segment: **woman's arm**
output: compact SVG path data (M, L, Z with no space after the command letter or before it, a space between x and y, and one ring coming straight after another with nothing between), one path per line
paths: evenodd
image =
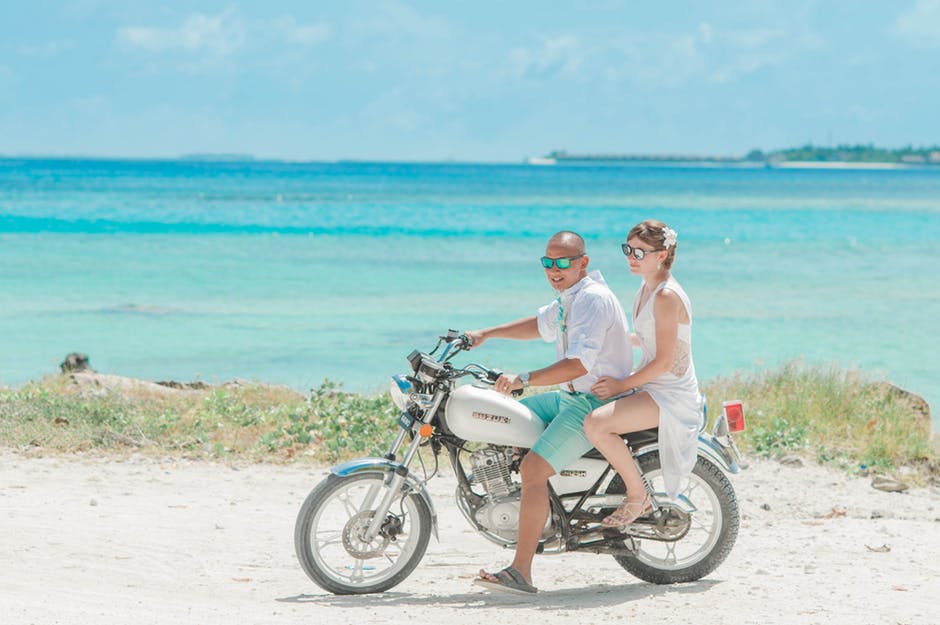
M656 355L650 362L626 378L619 380L607 377L600 379L592 388L592 392L601 400L627 392L655 379L672 368L678 334L679 318L683 305L679 296L671 290L663 289L655 297L653 311L656 329Z

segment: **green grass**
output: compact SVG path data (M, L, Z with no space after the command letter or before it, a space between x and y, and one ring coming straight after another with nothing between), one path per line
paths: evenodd
M358 456L383 454L397 431L395 408L386 395L368 396L344 392L338 383L327 381L306 395L284 388L251 383L182 391L157 393L143 389L79 391L68 376L55 376L14 389L0 389L0 447L63 452L141 453L266 461L304 459L316 463L329 463ZM746 453L768 456L798 453L851 470L863 466L874 472L890 472L901 466L913 467L919 476L940 475L940 447L930 431L929 417L918 414L917 399L896 391L888 384L867 380L854 371L791 363L775 370L712 380L702 386L709 399L711 416L721 410L721 400L742 399L748 428L735 438Z
M359 455L384 453L396 430L394 406L386 396L369 397L343 392L337 383L326 381L306 396L289 389L253 383L165 393L134 389L116 391L80 392L62 375L14 389L0 390L0 447L37 448L59 452L102 450L111 452L134 451L161 454L180 454L190 457L240 457L249 460L283 460L299 455L316 462L331 462Z
M937 438L931 434L930 420L918 399L886 383L867 379L858 373L825 366L810 366L797 362L790 362L777 370L713 380L703 386L714 410L720 410L722 399L743 399L748 429L737 438L745 451L766 456L777 456L787 453L810 454L820 461L852 469L861 467L875 471L891 471L902 465L916 469L921 473L938 473L940 467Z

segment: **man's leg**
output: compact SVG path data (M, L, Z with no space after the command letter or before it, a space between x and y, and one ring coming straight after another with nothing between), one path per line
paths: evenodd
M532 563L548 517L550 507L548 485L548 479L555 473L551 465L535 452L530 452L524 458L520 468L522 483L518 541L512 566L517 569L528 582L532 584Z
M514 559L511 566L519 571L528 583L532 582L532 562L548 516L550 507L548 491L548 478L556 472L544 458L534 451L529 451L524 458L520 467L522 482L520 506L519 533ZM554 391L524 398L522 402L538 417L548 424L558 415L560 408L560 392ZM480 577L490 581L499 582L494 575L481 570Z
M522 482L518 539L512 566L523 576L528 583L532 585L532 563L548 517L550 506L548 487L548 480L555 472L549 463L536 453L530 451L523 460L520 469ZM479 577L494 582L500 581L492 574L480 569Z
M564 468L592 447L583 432L583 421L586 414L600 403L596 400L590 400L584 395L573 396L555 391L522 400L531 411L549 424L536 443L523 460L520 468L522 487L520 506L519 533L512 567L519 571L528 583L532 583L532 563L550 511L548 480L556 471L555 467ZM498 581L494 576L481 570L480 577L492 581Z

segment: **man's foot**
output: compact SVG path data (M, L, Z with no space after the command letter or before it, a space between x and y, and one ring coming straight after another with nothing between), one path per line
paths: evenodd
M623 527L631 524L638 518L652 510L652 504L648 493L643 500L632 502L626 499L612 514L606 517L601 521L601 525L605 527Z
M519 571L511 566L509 566L494 574L487 573L486 571L480 569L479 577L473 580L473 584L481 586L489 589L518 594L534 594L538 592L537 588L528 583Z

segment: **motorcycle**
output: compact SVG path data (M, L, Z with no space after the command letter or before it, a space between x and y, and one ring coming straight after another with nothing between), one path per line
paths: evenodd
M513 547L517 539L521 484L518 472L522 458L546 426L521 403L490 388L503 372L473 362L458 368L451 360L471 347L468 337L451 329L428 354L415 350L407 357L412 373L393 377L389 393L400 410L397 435L385 456L362 458L339 464L309 493L298 514L294 535L296 554L306 574L323 589L336 594L383 593L408 577L424 556L432 532L438 540L436 511L425 485L438 471L440 453L446 453L457 479L456 504L478 534L499 545ZM664 493L656 428L622 436L638 464L654 508L625 528L606 528L599 523L623 501L625 484L595 449L549 479L550 511L538 548L539 553L587 552L611 555L628 573L653 584L668 584L698 580L712 571L730 554L739 529L739 506L728 475L740 472L740 457L731 434L744 429L743 413L739 409L730 420L724 409L707 434L705 411L698 439L697 459L685 490L674 500ZM422 447L433 451L433 472L423 480L410 469ZM471 384L457 385L462 378L474 378Z

